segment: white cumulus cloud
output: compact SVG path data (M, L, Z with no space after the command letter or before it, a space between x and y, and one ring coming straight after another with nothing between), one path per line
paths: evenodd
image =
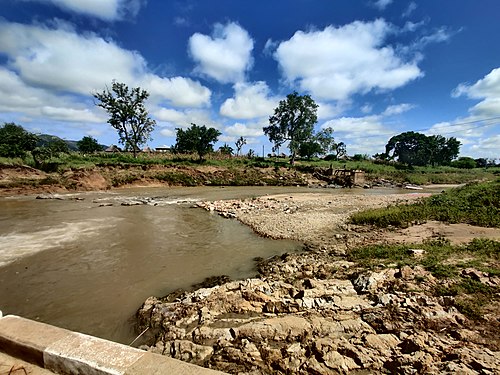
M225 133L231 136L236 137L242 136L245 137L258 137L263 135L263 126L265 126L261 122L257 122L243 123L237 122L232 125L225 128Z
M136 16L144 1L142 0L24 0L27 1L35 1L41 3L49 3L68 11L98 18L109 21L119 19L129 15Z
M454 91L452 95L456 97L464 95L472 99L477 99L482 100L477 104L468 110L474 115L485 117L500 116L500 68L496 68L472 85L466 84L460 84Z
M350 155L357 154L366 154L370 155L383 152L386 144L389 138L397 133L394 129L394 125L388 126L386 122L395 116L413 109L414 105L407 103L403 103L388 106L382 113L358 117L343 117L330 120L326 122L320 127L324 129L330 127L334 129L334 134L338 141L343 141L348 140L349 145L348 152ZM364 110L368 112L372 110L371 107Z
M210 127L218 128L219 126L211 119L210 112L205 110L190 109L182 110L178 110L170 108L159 108L151 112L151 113L155 118L161 122L167 123L166 126L173 127L184 128L188 128L192 122L200 126L203 125Z
M188 78L182 77L163 78L150 74L142 79L142 83L151 95L151 98L160 100L165 99L169 100L172 105L182 107L198 107L210 104L211 91L206 87L202 85L197 81L192 80Z
M212 35L210 36L199 33L193 34L189 40L189 52L194 61L197 63L196 72L205 75L223 83L232 83L244 81L246 71L250 69L253 63L251 53L253 49L254 43L248 32L236 23L229 23L225 25L216 24Z
M146 65L145 61L140 54L121 48L111 41L107 41L94 34L79 35L73 30L64 27L53 29L41 26L33 26L14 23L0 22L0 52L6 54L8 58L8 66L12 68L25 83L39 87L88 95L91 91L102 88L113 79L125 82L135 82L140 75L145 73Z
M366 22L356 21L350 24L340 27L329 26L320 31L297 31L291 39L280 43L274 55L280 66L285 77L290 84L298 83L302 89L310 92L316 97L327 100L345 100L357 93L366 93L372 90L380 89L385 90L396 89L420 77L422 73L415 61L405 61L397 55L396 50L385 42L388 36L392 31L392 27L383 20L379 19L372 22Z
M146 61L139 53L123 49L111 40L106 40L93 33L80 35L68 24L59 23L53 27L38 25L27 25L0 21L0 54L6 55L6 64L0 68L0 111L23 113L33 117L46 118L60 121L87 122L105 122L103 111L96 110L90 94L108 88L113 80L123 82L132 87L138 86L146 90L151 94L149 102L152 106L163 104L180 107L202 107L210 104L211 91L196 81L185 77L166 78L153 74L148 70Z
M220 114L227 117L237 119L250 119L265 116L271 116L279 102L279 98L275 97L271 97L269 88L265 82L260 81L253 84L245 83L235 83L234 88L235 94L233 98L229 98L221 105Z

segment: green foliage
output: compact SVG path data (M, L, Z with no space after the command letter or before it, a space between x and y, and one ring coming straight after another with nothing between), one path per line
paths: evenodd
M293 164L299 151L300 143L311 140L317 119L317 110L318 106L312 98L308 95L301 96L296 91L288 95L286 99L281 101L275 110L274 115L269 118L269 126L263 128L265 134L267 135L275 150L279 149L282 145L289 141L288 147L291 153L291 163Z
M102 146L99 145L98 141L94 138L90 136L84 136L81 140L77 142L77 146L79 151L82 153L92 153L100 151L102 151Z
M402 133L396 136L391 137L386 146L385 154L376 156L382 158L396 159L400 162L405 164L422 166L431 165L445 165L450 163L459 154L460 142L454 137L447 139L439 135L428 136L415 132L411 131Z
M189 153L194 152L198 154L200 162L206 154L213 151L213 144L217 142L218 138L221 134L221 132L214 128L208 128L204 125L200 126L191 123L191 127L185 130L180 128L176 128L176 143L174 147L174 152L183 154L184 153Z
M461 157L451 163L451 166L458 168L465 169L472 169L477 167L477 163L476 162L473 158L467 157Z
M57 139L56 139L45 147L49 150L50 156L53 157L58 155L62 153L67 154L70 152L68 144L63 140L59 138Z
M475 239L468 244L462 245L452 245L446 240L439 239L421 244L405 245L373 245L365 246L351 250L348 255L349 259L370 268L382 265L396 264L400 266L405 265L421 265L436 277L441 278L457 278L461 269L473 266L478 269L493 273L500 271L498 265L500 242L492 240ZM471 288L481 286L468 281L460 287L468 293L473 293L479 290ZM410 251L414 248L422 249L425 253L417 258ZM468 262L463 262L463 258L469 258Z
M12 123L5 123L0 129L0 156L12 158L19 157L24 158L27 152L34 150L38 140L37 136L27 131L19 125Z
M92 94L99 101L98 106L106 110L110 116L108 122L113 128L117 130L120 142L127 149L131 150L136 158L141 145L145 144L150 139L150 135L153 130L155 125L155 121L149 118L148 113L144 105L145 100L149 97L149 93L139 87L130 90L126 84L113 81L111 92L108 88L101 93Z
M356 154L351 158L355 161L365 161L369 160L369 155L365 154Z
M383 227L392 226L405 227L414 222L419 222L427 220L436 220L454 223L465 223L488 227L500 227L500 180L490 182L476 183L457 188L423 199L419 202L409 205L401 204L385 208L368 210L353 215L350 220L353 224L368 224Z
M494 288L479 281L468 278L463 278L463 279L445 286L438 285L435 289L435 294L439 296L450 296L454 297L454 305L457 309L459 311L470 319L475 320L481 319L483 315L482 307L495 298L495 294L498 293L498 288Z
M313 157L323 153L323 150L321 146L317 141L311 140L310 141L306 141L301 143L298 151L299 155L309 160Z
M228 145L225 142L224 145L219 148L219 152L222 154L232 156L234 152L233 148Z

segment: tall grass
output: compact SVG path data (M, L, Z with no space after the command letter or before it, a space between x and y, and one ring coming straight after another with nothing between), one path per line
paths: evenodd
M365 224L381 227L395 226L400 227L407 227L413 223L428 220L436 220L451 223L464 223L487 227L500 227L500 178L494 181L479 183L473 183L457 188L446 191L440 194L423 199L416 203L408 205L400 204L386 208L367 210L353 215L350 219L351 223L360 225Z

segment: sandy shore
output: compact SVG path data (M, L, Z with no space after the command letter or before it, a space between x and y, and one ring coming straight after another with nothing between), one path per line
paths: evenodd
M500 229L478 227L465 224L446 224L433 221L403 229L389 231L375 230L368 232L356 233L346 223L350 215L367 209L385 207L389 205L413 202L432 194L427 193L392 194L378 195L354 194L336 195L320 192L322 193L303 193L271 195L245 200L225 200L210 202L200 202L199 206L228 218L235 218L244 224L249 226L257 233L263 236L278 239L290 239L300 241L312 246L328 248L337 247L340 239L352 242L374 241L404 243L419 243L433 237L446 237L454 244L467 242L476 237L500 240Z

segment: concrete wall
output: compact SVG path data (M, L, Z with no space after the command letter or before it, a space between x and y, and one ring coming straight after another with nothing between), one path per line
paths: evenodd
M57 374L100 375L130 375L134 374L139 375L181 374L186 375L196 374L203 375L215 375L224 373L203 368L160 355L147 352L102 339L22 318L17 316L10 315L0 318L0 351L8 355L33 364Z

